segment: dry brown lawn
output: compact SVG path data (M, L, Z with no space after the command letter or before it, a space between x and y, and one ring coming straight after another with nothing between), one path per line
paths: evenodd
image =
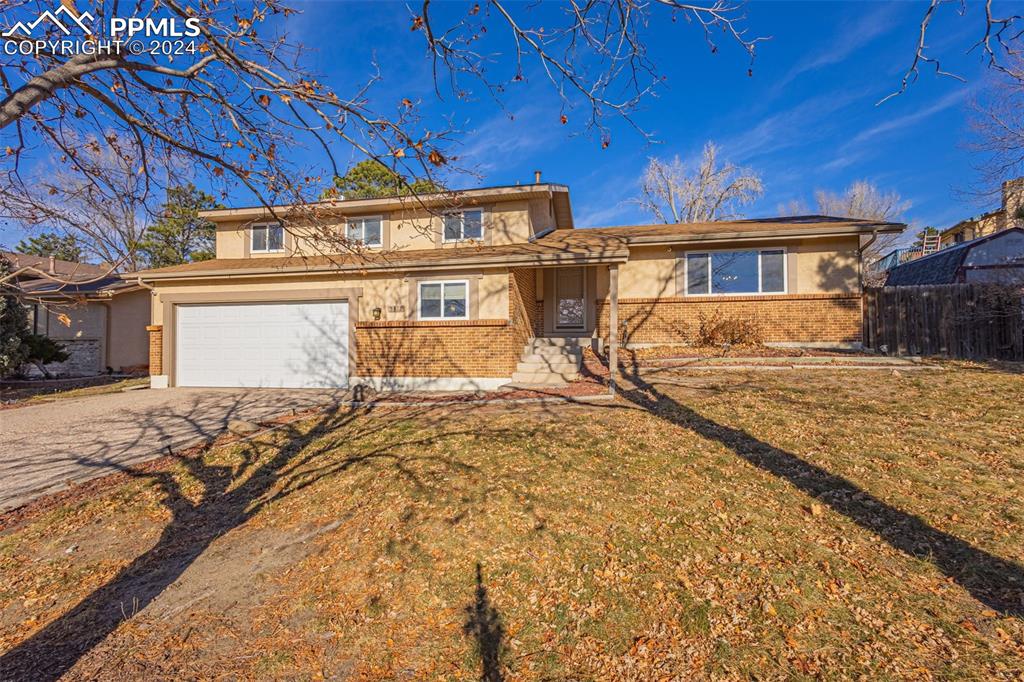
M212 448L27 518L0 534L0 678L67 679L694 679L709 678L1022 679L1024 658L1024 374L951 364L944 372L829 371L697 374L676 370L653 372L615 404L343 411L293 423L249 442Z

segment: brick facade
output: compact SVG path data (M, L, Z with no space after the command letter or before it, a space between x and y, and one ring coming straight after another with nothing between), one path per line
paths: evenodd
M162 325L149 325L145 328L149 334L149 373L153 376L157 376L163 373L162 363L163 357L163 329Z
M536 313L533 271L528 269L515 269L509 272L509 319L441 321L371 321L358 323L356 327L356 375L363 377L455 377L504 378L512 375L524 346L532 334L532 318Z
M700 323L699 314L710 315L717 310L722 316L754 319L760 324L765 342L832 342L859 343L862 337L861 296L854 294L793 294L789 295L734 296L703 299L689 298L619 299L620 340L624 343L659 343L686 344L692 342ZM609 306L608 300L598 300L597 305L598 331L602 338L607 338Z

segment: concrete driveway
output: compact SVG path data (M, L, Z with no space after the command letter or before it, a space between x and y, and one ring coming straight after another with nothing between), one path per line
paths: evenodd
M121 470L165 453L168 446L175 448L217 436L235 419L255 421L302 409L333 403L346 397L346 391L311 389L220 389L174 388L163 390L141 390L75 399L0 411L0 512L15 507L36 497L62 488L69 482L79 482Z

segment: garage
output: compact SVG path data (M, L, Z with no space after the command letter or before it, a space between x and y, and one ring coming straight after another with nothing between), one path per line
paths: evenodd
M349 365L349 314L347 301L176 305L175 309L176 385L199 387L234 387L331 388L347 386Z

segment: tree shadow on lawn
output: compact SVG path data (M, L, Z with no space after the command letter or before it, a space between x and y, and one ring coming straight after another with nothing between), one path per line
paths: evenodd
M934 528L918 517L900 510L866 492L850 481L806 461L794 454L773 446L740 429L727 426L705 417L656 388L663 379L647 380L635 371L625 377L632 386L623 386L621 394L626 400L670 422L688 429L709 440L720 442L747 462L789 483L882 539L894 548L913 558L927 560L965 589L978 601L1004 615L1024 617L1024 567L984 551L952 535Z
M454 436L479 435L479 429L443 429L446 420L473 407L453 405L444 407L403 407L400 413L389 412L390 426L402 422L435 424L443 427L433 435L398 429L395 437L360 451L359 441L378 436L382 427L372 408L337 408L324 414L310 431L301 429L302 421L278 427L276 434L264 434L238 446L244 461L220 465L204 462L202 456L177 458L188 474L202 485L203 490L196 502L171 471L141 472L129 466L89 459L84 462L94 466L114 466L134 477L155 482L171 515L155 544L72 608L0 657L0 679L56 680L128 618L146 608L202 555L217 538L244 524L268 505L302 490L325 477L382 460L413 488L422 490L430 484L420 480L414 464L428 461L462 474L473 467L452 457L422 454L431 445ZM145 438L159 438L159 430L171 420L168 414L153 414L150 427L142 429ZM486 631L485 668L501 644L491 645L493 629ZM499 437L506 432L494 428L487 435ZM230 413L241 412L243 397ZM324 437L341 429L338 438ZM173 417L186 420L194 417L178 414Z
M464 633L473 639L481 662L481 674L480 679L484 682L502 682L503 678L500 661L504 646L505 628L500 614L491 601L483 579L481 563L476 563L476 586L473 601L465 609L467 617L463 627Z

